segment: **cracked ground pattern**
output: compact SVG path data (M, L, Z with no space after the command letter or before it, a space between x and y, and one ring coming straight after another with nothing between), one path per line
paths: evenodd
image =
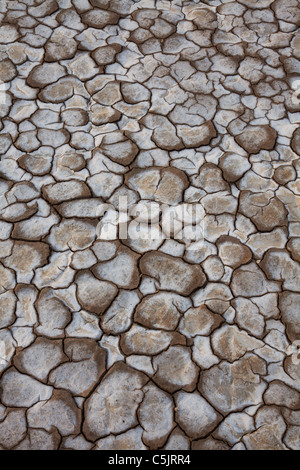
M0 2L0 115L0 189L0 449L57 449L284 450L300 449L300 361L297 355L300 337L300 215L299 157L300 153L300 71L299 0L208 0L204 1L104 0L10 0ZM182 239L164 238L158 222L158 238L102 240L97 235L97 226L120 211L119 196L127 197L130 207L144 201L154 207L199 203L205 212L204 239L195 239L190 250ZM114 209L101 215L103 204L110 203Z

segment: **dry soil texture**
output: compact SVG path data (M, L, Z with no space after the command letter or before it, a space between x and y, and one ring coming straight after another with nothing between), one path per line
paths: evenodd
M300 190L299 181L300 129L300 37L297 31L300 21L299 0L211 0L197 1L174 0L6 0L0 2L0 381L0 449L196 449L300 449L300 291ZM111 235L121 219L123 224L134 221L126 237L100 237L105 226ZM183 208L188 212L188 224L181 232L176 213ZM153 208L153 234L149 237L149 222L144 213ZM168 225L168 213L176 222L168 238L164 225ZM122 212L120 197L127 199L131 213ZM201 208L199 217L188 211L192 204Z

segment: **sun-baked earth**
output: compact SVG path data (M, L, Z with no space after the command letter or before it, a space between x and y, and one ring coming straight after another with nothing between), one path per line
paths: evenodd
M54 449L283 450L300 450L300 272L300 66L300 0L160 0L1 0L0 6L0 449ZM106 220L113 231L115 219L121 215L120 196L127 197L131 208L144 201L153 208L156 237L147 237L147 225L140 211L140 239L129 230L127 238L101 239L98 233ZM168 206L166 217L185 204L200 204L204 215L204 231L197 233L191 247L186 242L196 220L189 214L190 227L180 237L165 238L159 211L161 205ZM105 202L112 206L104 215Z

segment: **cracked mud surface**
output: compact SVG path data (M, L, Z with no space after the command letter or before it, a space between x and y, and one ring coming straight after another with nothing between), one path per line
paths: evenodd
M300 361L297 355L300 337L300 189L299 182L300 128L300 71L299 0L184 1L126 0L12 0L0 2L0 153L0 449L74 449L267 450L300 449ZM126 197L132 207L143 202L153 207L157 237L136 238L129 230L128 237L105 241L97 236L103 220L113 229L114 215L122 212L119 196ZM188 229L181 238L163 236L159 205L168 205L167 215L186 204L200 204L205 217L203 234L188 246ZM139 231L148 234L141 209ZM113 207L104 215L104 203ZM190 217L190 228L198 221Z

